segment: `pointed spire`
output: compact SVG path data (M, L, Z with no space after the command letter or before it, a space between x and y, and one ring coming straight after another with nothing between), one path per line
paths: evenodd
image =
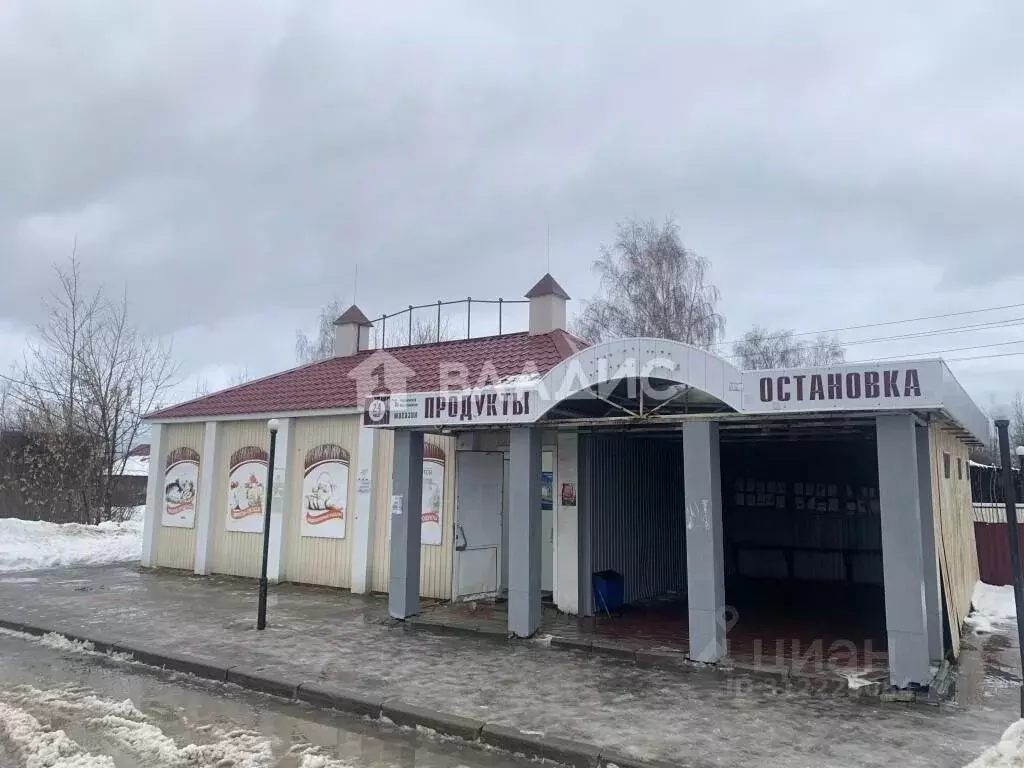
M569 300L570 296L566 292L552 276L550 273L546 273L525 295L525 298L531 299L543 296L552 295L564 300Z
M334 321L334 325L354 324L359 325L373 325L362 311L354 304L339 317Z

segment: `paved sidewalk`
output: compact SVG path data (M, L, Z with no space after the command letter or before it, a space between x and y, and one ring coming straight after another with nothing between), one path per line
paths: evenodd
M256 583L219 577L204 579L173 572L144 572L128 565L33 572L0 577L0 617L117 639L135 646L183 655L195 654L258 667L271 675L308 679L314 677L358 691L397 697L420 706L614 748L640 758L726 766L961 766L992 744L1016 715L1019 675L1012 633L969 639L961 665L957 706L937 710L865 703L842 696L813 694L813 686L795 685L781 692L774 683L728 678L712 671L650 669L616 659L551 649L538 642L510 642L410 632L376 623L386 614L384 598L354 596L342 591L287 585L272 588L267 632L254 631Z

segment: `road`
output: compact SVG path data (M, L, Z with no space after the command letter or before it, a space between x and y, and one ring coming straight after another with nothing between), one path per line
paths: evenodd
M166 672L82 649L60 638L40 640L0 630L0 767L5 768L148 768L216 766L220 768L412 768L513 768L524 765L507 756L436 740L424 735L275 699L231 686Z

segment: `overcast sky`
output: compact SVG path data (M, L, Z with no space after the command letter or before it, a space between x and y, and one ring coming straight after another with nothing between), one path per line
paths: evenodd
M292 365L296 328L313 328L320 305L336 296L351 299L358 264L357 304L370 316L441 298L521 296L548 268L576 300L592 296L597 286L589 265L623 217L676 217L687 245L710 259L731 341L754 323L808 331L1024 302L1024 5L1019 0L834 3L409 2L369 3L272 0L139 2L5 0L0 13L0 366L19 358L52 279L51 263L68 255L76 234L87 277L118 291L127 286L138 321L149 333L173 335L188 396L198 379L217 389L243 369L256 376ZM1024 386L1024 355L950 363L977 401L985 407ZM1016 341L1024 325L848 347L851 360ZM1021 308L844 333L844 342L1024 316ZM1024 350L1024 343L948 352L950 358Z

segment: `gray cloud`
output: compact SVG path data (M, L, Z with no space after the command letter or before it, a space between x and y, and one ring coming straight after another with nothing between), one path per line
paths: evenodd
M23 331L37 318L51 260L66 255L76 234L91 279L128 287L146 329L177 335L185 371L246 367L258 374L288 365L295 325L313 323L318 306L334 295L348 296L359 264L359 302L370 315L441 297L519 295L546 269L545 232L551 227L551 269L576 298L596 288L588 264L622 217L675 215L691 245L712 259L733 338L755 321L806 330L1011 302L1024 284L1017 212L1024 196L1021 40L1024 10L1018 3L789 4L731 3L719 9L685 4L523 3L499 7L468 2L412 2L382 7L302 2L46 3L13 0L0 11L0 91L7 95L0 135L0 251L5 267L0 289L0 318ZM962 366L977 393L1024 386L1013 369L988 382L994 362ZM873 355L939 348L907 344L872 347Z

